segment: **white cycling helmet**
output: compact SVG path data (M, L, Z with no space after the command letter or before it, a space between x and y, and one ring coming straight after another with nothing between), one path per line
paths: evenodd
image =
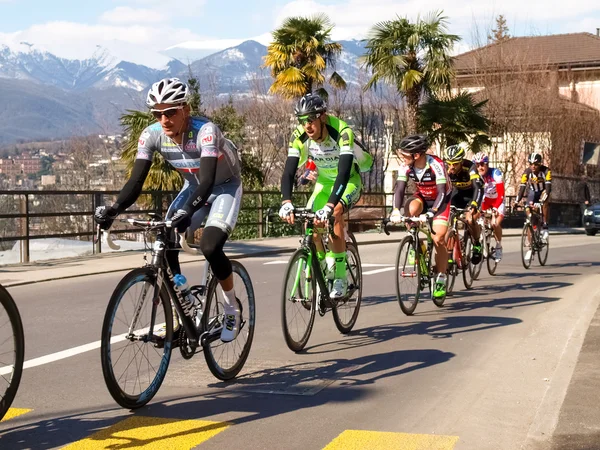
M153 84L148 92L146 101L147 105L151 108L158 104L181 104L186 103L189 97L189 89L186 83L177 78L165 78Z

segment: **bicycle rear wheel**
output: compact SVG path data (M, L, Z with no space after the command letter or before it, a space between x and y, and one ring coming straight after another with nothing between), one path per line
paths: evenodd
M498 263L496 259L496 254L497 240L494 234L492 232L487 241L487 252L486 263L489 275L495 275Z
M157 392L163 381L169 365L172 347L173 327L173 319L170 298L164 284L158 288L155 272L149 268L139 268L128 273L121 281L113 293L108 305L103 322L101 341L101 359L104 378L109 392L118 404L125 408L132 409L138 408L149 402ZM154 334L164 326L164 336ZM153 333L149 335L151 320L154 320Z
M233 341L224 342L219 339L211 340L203 347L206 362L212 374L217 378L224 381L234 378L243 367L247 359L252 345L255 327L255 299L253 287L250 277L246 269L239 261L231 260L234 282L234 291L241 305L242 314L239 333ZM213 276L207 291L207 297L203 312L203 330L210 334L216 327L221 328L224 322L224 295L222 289L216 289L219 285L218 280Z
M466 289L470 289L472 286L474 277L473 276L474 266L471 262L472 243L472 237L469 232L466 226L463 235L461 248L462 254L462 271L463 281Z
M549 235L543 243L542 240L540 236L538 234L539 243L538 252L538 260L541 266L544 266L546 263L548 258L549 248Z
M24 335L22 321L17 307L13 299L5 288L0 285L0 420L4 417L11 405L16 395L21 378L23 369L24 357Z
M316 307L316 279L309 261L309 256L306 250L302 248L296 251L291 257L286 270L282 295L282 329L286 343L293 352L300 352L308 342L314 323Z
M412 236L407 236L401 241L397 254L395 271L396 273L396 291L398 302L403 313L407 315L412 315L418 303L420 294L421 274L421 270L419 261L421 257L419 248Z
M345 334L350 332L355 324L358 316L362 299L362 271L360 257L357 249L353 244L347 243L346 259L348 287L348 295L342 299L336 301L332 310L333 318L337 328L340 332Z
M529 269L531 265L534 256L533 253L534 252L533 245L533 229L530 224L526 224L523 228L522 235L521 244L521 255L522 263L525 269Z

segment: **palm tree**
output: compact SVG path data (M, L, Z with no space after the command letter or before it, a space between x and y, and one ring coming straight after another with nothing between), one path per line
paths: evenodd
M127 176L130 176L136 158L138 142L140 136L144 129L156 121L152 115L148 112L129 110L120 117L121 124L124 128L127 138L123 146L123 150L121 154L121 160L125 162L127 167ZM144 190L179 190L182 185L182 179L178 172L172 168L173 167L156 151L150 171L144 185Z
M451 59L449 53L454 43L460 40L459 36L446 33L446 19L441 12L432 13L424 20L417 19L417 23L411 23L405 17L378 23L370 30L366 45L367 52L362 61L373 74L364 89L376 88L378 83L383 82L393 85L405 98L407 107L408 132L416 132L418 128L417 114L418 106L424 95L450 89L450 84L453 74Z
M291 17L286 19L281 26L273 32L274 41L268 46L264 67L270 68L274 82L270 89L271 93L278 94L287 99L297 98L316 89L319 94L327 98L327 93L322 85L326 82L325 73L328 67L334 68L336 57L342 52L342 44L330 41L330 35L334 25L325 14L318 14L311 17ZM345 89L347 82L334 70L328 81L334 88Z
M471 93L463 92L456 95L431 95L426 102L420 105L418 113L419 130L427 131L432 139L438 141L443 148L448 145L452 145L461 142L469 142L472 151L477 152L480 148L491 144L488 134L490 123L483 110L488 100L476 102Z

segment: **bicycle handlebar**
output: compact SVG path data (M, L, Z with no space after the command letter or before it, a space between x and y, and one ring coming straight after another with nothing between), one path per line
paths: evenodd
M132 225L143 227L146 232L152 229L163 228L171 228L172 221L143 220L130 218L125 219L119 219L120 222L128 223ZM105 237L106 242L109 248L116 251L120 250L121 246L117 244L113 241L112 233L108 230L101 230L98 225L98 238L101 232ZM185 252L194 256L201 255L201 252L189 246L185 238L185 233L178 233L180 245Z
M401 216L398 224L404 224L408 223L421 224L426 223L429 230L432 235L435 235L436 233L432 228L432 221L425 215L423 214L417 217L405 216ZM381 223L384 231L387 235L390 235L388 228L390 223L394 225L395 223L388 218L384 218Z

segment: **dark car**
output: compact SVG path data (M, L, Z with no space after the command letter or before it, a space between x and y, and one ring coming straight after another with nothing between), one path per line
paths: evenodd
M589 206L585 209L583 219L583 223L585 230L586 234L590 236L594 236L600 229L600 202Z

